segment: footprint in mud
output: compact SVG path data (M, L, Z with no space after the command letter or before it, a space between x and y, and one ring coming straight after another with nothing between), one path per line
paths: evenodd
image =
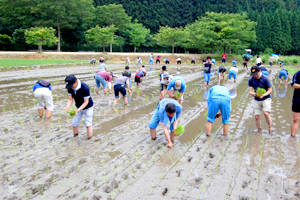
M239 200L249 200L251 198L247 197L239 197Z
M242 185L242 188L245 189L251 181L247 182L248 181L244 181Z
M126 173L125 172L122 176L123 179L126 180L128 179L128 174Z
M107 185L103 188L103 192L108 193L109 193L113 190Z
M190 156L187 158L188 163L189 162L192 162L190 161L194 158Z
M211 159L214 158L215 155L210 152L209 155L209 156Z
M176 170L177 176L178 177L182 176L181 175L181 171L183 170Z
M199 152L201 149L201 147L197 147L196 150L196 152Z
M93 200L99 200L103 197L102 196L98 195L94 195L92 199Z

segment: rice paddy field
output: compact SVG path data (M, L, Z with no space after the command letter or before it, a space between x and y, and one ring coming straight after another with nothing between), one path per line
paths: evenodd
M254 117L252 99L248 91L249 72L239 68L237 83L227 83L227 80L220 82L229 89L232 96L231 122L228 135L223 137L221 118L215 121L210 138L206 137L205 130L207 106L206 100L209 88L217 84L217 68L213 69L210 87L204 87L202 67L199 63L194 67L183 65L178 73L174 64L168 67L170 74L183 77L187 83L187 89L183 103L183 110L178 122L184 126L185 131L183 135L175 139L173 148L167 148L167 143L160 126L158 130L157 140L151 140L148 124L159 101L159 81L157 75L160 66L154 67L154 71L149 71L141 89L133 88L133 92L129 96L129 105L124 107L121 99L116 107L112 107L114 95L96 94L94 75L99 70L97 66L84 65L68 67L63 65L55 68L46 68L0 72L0 111L1 115L0 130L0 199L118 199L147 199L151 200L164 199L184 200L189 199L230 199L234 200L259 199L300 199L300 134L290 138L290 125L292 121L291 109L293 90L290 85L277 82L277 68L268 68L273 89L272 115L274 131L271 135L262 116L263 132L257 132ZM88 141L86 131L82 120L78 137L73 137L70 114L64 111L68 96L63 79L70 74L74 74L82 81L89 85L94 103L94 114L93 119L94 137ZM38 117L37 109L32 90L33 86L38 79L48 80L52 86L55 109L49 122ZM120 75L124 68L124 64L107 64L108 70ZM130 70L135 74L136 67L133 63ZM20 64L20 60L10 62Z
M0 67L20 66L24 66L41 65L47 65L52 64L50 65L59 64L78 63L84 63L82 62L88 63L88 61L86 60L72 60L54 59L0 59Z

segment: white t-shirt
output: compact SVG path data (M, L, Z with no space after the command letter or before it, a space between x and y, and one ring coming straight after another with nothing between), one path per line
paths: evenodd
M130 59L128 58L126 58L126 62L130 63Z
M100 72L105 71L106 71L105 67L106 69L106 65L103 63L101 63L100 66L100 70L98 71L102 71Z
M181 61L181 58L177 58L177 61Z
M234 71L237 73L238 73L238 68L236 67L231 67L229 71L233 70Z
M262 59L260 57L256 59L256 64L262 63Z

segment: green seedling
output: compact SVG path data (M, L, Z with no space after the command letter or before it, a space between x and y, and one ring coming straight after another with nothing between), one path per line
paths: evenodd
M184 130L184 126L180 124L178 124L178 125L174 132L175 132L175 136L181 136L179 135L183 134Z
M267 92L266 91L264 88L262 88L258 87L256 91L257 96L260 97Z
M157 76L159 76L161 72L162 71L158 71L157 74Z
M76 108L74 107L70 110L66 112L68 112L70 116L75 116L76 112Z
M175 99L179 99L181 97L181 93L178 91L177 91L174 93Z

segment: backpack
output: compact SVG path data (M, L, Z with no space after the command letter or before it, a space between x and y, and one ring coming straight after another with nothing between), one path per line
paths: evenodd
M41 86L45 87L49 87L51 84L48 82L44 80L40 80L36 82L39 83Z

